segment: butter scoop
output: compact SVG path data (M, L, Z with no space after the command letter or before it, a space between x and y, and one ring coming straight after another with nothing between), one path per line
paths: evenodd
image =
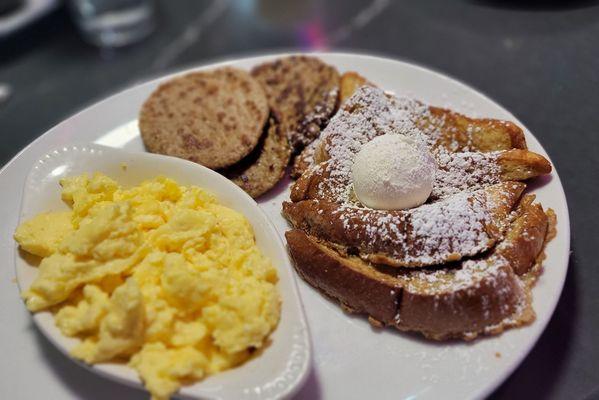
M352 169L353 188L356 196L363 205L375 209L395 210L411 208L423 204L431 193L437 165L426 145L411 137L397 134L387 134L377 137L364 145L356 155Z

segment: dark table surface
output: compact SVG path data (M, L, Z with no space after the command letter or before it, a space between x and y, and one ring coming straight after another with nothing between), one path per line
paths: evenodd
M99 50L82 42L63 7L32 26L0 41L0 83L9 83L13 92L7 103L0 105L0 164L4 164L26 145L49 128L90 103L129 85L180 67L220 58L291 49L310 50L348 50L385 55L425 65L454 76L487 94L510 110L534 132L552 158L561 176L569 204L572 234L570 265L564 291L553 318L536 346L512 376L493 394L492 398L549 398L574 399L599 398L599 268L594 251L598 244L599 207L595 207L599 194L599 170L597 166L599 146L599 20L599 1L526 1L422 0L418 2L382 0L321 2L310 0L292 2L279 0L247 1L195 1L159 2L159 25L157 31L142 43L115 51Z

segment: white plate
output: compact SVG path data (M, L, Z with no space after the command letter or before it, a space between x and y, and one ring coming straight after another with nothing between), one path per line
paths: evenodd
M199 186L216 195L220 203L245 215L254 229L257 245L278 270L279 280L277 285L282 297L281 321L271 337L272 342L259 357L254 358L237 368L211 376L196 384L183 387L179 393L193 398L214 399L228 398L235 399L265 399L283 397L293 393L305 379L310 366L310 345L309 334L295 279L284 244L272 224L254 200L236 185L214 171L185 160L141 152L132 153L98 145L68 146L51 151L35 163L25 182L20 218L21 222L43 212L65 210L69 208L61 201L60 178L92 172L102 172L126 187L135 185L159 175L166 175L181 184ZM66 355L80 340L63 336L55 325L52 313L47 311L34 314L33 318L40 330ZM92 371L124 383L141 386L141 382L135 371L121 364L105 363L89 367ZM23 289L29 287L37 275L37 268L29 264L18 252L15 260L18 284Z
M478 340L473 343L434 343L388 329L382 330L373 329L364 318L348 315L301 280L299 285L313 340L313 372L297 397L305 399L330 398L360 399L372 397L381 398L479 398L488 395L514 370L534 345L548 322L559 298L567 270L569 250L569 221L566 200L556 171L534 190L543 206L553 208L558 216L558 235L548 246L544 272L533 291L537 320L530 326L509 331L500 336ZM0 244L4 260L12 260L15 246L11 238L21 199L19 190L32 163L52 148L74 142L81 143L91 142L143 152L135 121L140 105L165 77L132 88L100 102L63 122L38 139L12 161L0 174L0 188L16 188L4 196L0 217L5 223ZM37 335L27 328L26 314L15 290L6 283L11 275L3 271L7 279L0 279L0 299L4 307L0 313L3 323L10 319L14 327L0 330L0 343L18 343L5 351L5 359L16 360L10 367L0 366L0 381L11 375L24 385L31 380L38 382L35 386L0 385L0 397L32 397L44 395L49 398L88 397L94 393L86 387L92 385L96 391L103 391L102 399L119 395L117 387L88 380L85 387L72 369L65 373L66 364L62 363L60 372L52 365L61 362L45 349L40 355ZM319 54L323 60L336 66L340 71L355 70L382 87L400 94L410 95L436 105L450 107L470 115L507 119L523 126L513 115L491 100L463 84L427 69L398 61L354 54ZM281 234L290 228L280 214L281 202L288 198L288 180L258 202ZM277 56L263 56L225 62L202 68L209 68L226 64L246 69ZM546 152L530 132L524 129L530 149L546 156ZM123 397L132 397L134 393L128 392Z

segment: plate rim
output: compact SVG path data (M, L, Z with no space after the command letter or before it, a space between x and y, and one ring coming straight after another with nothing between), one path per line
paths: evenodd
M569 266L569 257L571 250L571 226L569 208L563 185L555 164L542 144L527 126L498 101L494 100L479 89L437 69L422 65L412 60L406 60L390 55L376 55L371 53L339 51L324 52L316 51L312 52L298 51L275 51L265 53L236 55L210 59L196 64L186 65L151 76L146 76L141 80L117 89L110 95L93 100L34 139L5 164L0 170L0 176L20 157L27 152L39 141L53 134L61 125L87 111L91 108L112 101L114 97L122 95L143 85L159 82L174 76L195 70L220 67L228 64L255 61L265 62L271 59L293 55L309 55L317 57L323 56L359 58L366 61L375 63L380 62L402 64L403 67L418 69L422 72L434 75L438 78L456 85L486 102L492 104L510 117L510 119L528 132L547 156L553 167L552 175L555 180L560 193L558 202L563 205L563 215L566 220L560 219L558 234L563 236L564 256L563 260L556 260L560 265L564 265L563 278L559 284L559 289L551 299L550 310L545 320L539 321L538 315L535 323L542 325L532 340L528 341L524 349L518 353L513 362L480 389L472 391L472 397L477 398L486 397L500 386L518 367L536 344L546 328L554 313L563 291Z

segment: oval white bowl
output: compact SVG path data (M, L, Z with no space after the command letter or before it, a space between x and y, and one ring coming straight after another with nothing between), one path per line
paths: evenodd
M191 162L175 158L147 153L132 153L98 145L65 146L50 152L36 162L26 179L20 216L20 222L42 212L68 209L61 200L59 180L64 177L86 173L101 172L111 177L124 186L131 186L161 174L176 180L180 184L200 186L216 195L220 203L245 215L254 229L257 245L263 253L271 259L278 272L279 278L278 286L282 299L282 311L280 323L271 336L272 342L261 354L237 368L208 377L202 381L182 388L179 394L191 398L214 399L258 399L288 397L299 387L306 377L310 366L311 348L308 329L293 273L285 247L275 228L254 200L237 186L214 171ZM53 344L66 354L79 340L63 336L55 325L53 315L48 311L32 314L37 326ZM78 362L92 371L126 384L141 386L141 382L134 370L124 365L113 363L98 364L93 366ZM21 289L28 288L36 277L38 271L21 252L17 252L15 261L18 284Z

